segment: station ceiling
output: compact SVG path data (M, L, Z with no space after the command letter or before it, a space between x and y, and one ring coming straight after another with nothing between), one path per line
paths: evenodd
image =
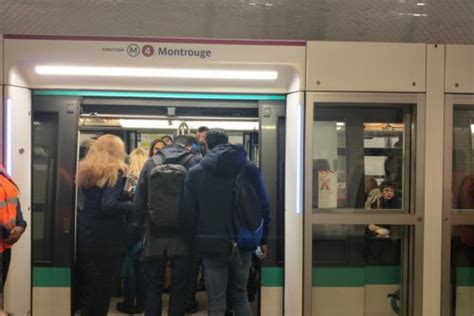
M0 0L0 33L34 34L177 37L231 38L264 39L291 39L345 41L407 42L446 43L455 44L474 44L474 0L34 0Z

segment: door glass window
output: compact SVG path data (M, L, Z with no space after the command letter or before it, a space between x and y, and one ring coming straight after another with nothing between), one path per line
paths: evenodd
M473 105L470 109L465 106L455 106L453 114L453 142L452 189L452 208L460 210L474 210L474 196L472 191L474 187L472 185L474 182L474 112L472 109Z
M33 262L52 262L54 255L54 222L56 191L55 180L57 164L57 155L58 113L35 112L33 117L32 144L33 149L32 166L32 176L33 182L32 191L32 206L33 248Z
M451 247L452 251L451 260L451 294L452 310L455 312L451 315L474 315L474 225L458 225L452 227Z
M402 281L406 270L402 268L402 257L403 249L406 239L408 227L404 226L394 225L387 227L391 232L391 238L378 238L368 232L366 225L313 225L312 305L312 315L320 316L387 315L402 315L401 311L405 308L402 303L403 290Z
M474 105L455 105L453 113L453 135L452 168L452 187L451 202L453 212L457 213L462 211L473 214L474 210L474 109ZM451 307L452 315L474 315L474 225L465 224L452 226L451 247Z
M355 107L351 106L318 104L314 109L313 148L313 209L376 209L407 210L406 202L408 198L408 186L404 174L407 167L406 162L410 154L409 150L410 134L410 122L409 107L400 105L386 106Z

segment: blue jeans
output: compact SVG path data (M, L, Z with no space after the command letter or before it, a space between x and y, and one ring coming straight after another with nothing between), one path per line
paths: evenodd
M145 257L145 278L146 284L145 307L145 316L156 316L162 314L162 300L161 296L164 286L165 269L168 261L171 261L171 272L172 274L170 298L168 313L169 316L183 316L185 312L185 302L189 281L190 271L192 263L192 256L181 256L169 257L165 255L157 257Z
M141 258L143 251L143 243L140 241L132 247L124 261L122 268L122 277L124 281L124 301L127 305L131 306L144 307L144 295L145 297L144 288L144 277L143 264Z
M251 260L251 251L245 251L241 250L233 253L230 257L224 258L215 258L207 257L203 258L203 264L205 272L205 278L208 297L208 316L221 316L225 315L226 307L228 303L234 309L234 316L247 316L251 315L250 307L247 294L247 284ZM228 294L231 302L226 302Z

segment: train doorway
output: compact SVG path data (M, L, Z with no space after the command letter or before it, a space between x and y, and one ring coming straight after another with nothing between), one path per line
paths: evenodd
M166 135L193 134L199 126L224 128L229 134L231 142L244 144L250 160L254 161L261 169L271 202L272 220L269 235L269 256L262 262L256 262L253 280L256 284L252 307L255 315L266 314L265 308L283 299L275 296L277 292L265 292L265 284L276 271L283 270L284 252L284 219L285 113L285 96L275 95L195 95L191 100L185 93L172 98L87 97L79 96L47 96L39 94L33 96L32 160L33 190L32 212L33 236L33 275L43 274L46 278L48 273L63 273L65 282L62 287L68 289L71 315L76 304L76 274L74 268L77 257L75 252L77 195L74 180L78 162L81 143L107 133L119 136L126 145L127 153L138 147L148 148L152 140ZM206 313L207 302L204 289L200 286L197 298L200 304L198 315ZM110 315L117 313L115 306L120 299L120 288L118 284L116 297L110 305Z

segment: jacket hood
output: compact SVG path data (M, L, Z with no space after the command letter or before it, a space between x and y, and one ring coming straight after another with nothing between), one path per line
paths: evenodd
M226 144L217 146L209 151L204 158L201 163L205 168L209 170L212 174L216 176L225 178L235 176L239 171L246 161L246 153L244 148L242 145Z
M160 149L159 154L161 157L163 163L177 163L184 156L188 154L191 154L191 152L183 146L179 145L171 145Z

